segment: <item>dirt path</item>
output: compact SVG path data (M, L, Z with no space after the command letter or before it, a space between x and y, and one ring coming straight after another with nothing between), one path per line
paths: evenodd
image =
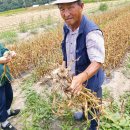
M126 77L123 73L124 68L120 68L116 70L115 70L112 75L112 78L109 83L105 83L103 86L103 87L107 87L111 92L110 93L113 98L117 101L118 101L119 97L125 93L125 91L130 91L130 79Z

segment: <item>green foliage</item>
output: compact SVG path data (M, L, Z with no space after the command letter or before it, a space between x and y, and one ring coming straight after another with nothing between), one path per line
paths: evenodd
M118 112L114 113L108 110L107 110L105 115L101 117L101 121L100 128L102 130L111 130L109 129L114 130L128 130L130 127L130 119L129 115L125 114L123 116Z
M52 25L54 22L52 19L51 15L48 15L47 17L43 19L44 18L40 18L37 20L35 20L31 19L33 20L29 22L31 23L26 23L22 21L19 23L19 31L23 33L28 31L29 29L30 31L30 33L33 34L37 34L37 28L41 27L45 27L47 25Z
M6 10L7 10L7 9L6 5L0 5L0 12L2 12Z
M24 8L20 8L20 9L9 10L9 11L0 12L0 16L9 16L10 15L19 13L25 11L25 9Z
M0 35L0 39L4 39L10 37L16 37L17 35L15 31L4 31L6 32L1 32Z
M125 98L125 113L126 113L130 115L130 92L127 92Z
M72 126L68 126L70 125L67 123L65 124L63 124L60 126L62 130L72 130Z
M103 98L105 99L110 98L110 90L106 87L104 88L103 89Z
M95 0L83 0L85 4L86 3L95 2Z
M41 96L34 91L32 87L35 81L36 81L36 77L35 76L31 76L26 80L22 86L22 88L25 92L26 94L26 108L23 112L24 122L24 129L22 130L48 130L50 129L51 121L53 120L57 120L53 114L51 109L53 100L52 95L51 96L47 95L45 91L44 90L44 95L49 98L46 98ZM130 126L130 112L129 114L130 106L130 94L128 93L126 93L126 94L122 96L121 100L126 99L125 104L125 109L124 113L121 113L120 110L120 106L116 104L118 103L112 102L106 110L105 108L104 115L101 116L100 126L100 130L129 130ZM64 117L60 117L60 124L58 128L60 128L63 130L86 130L88 125L88 122L80 122L80 124L77 124L73 119L72 112L66 110ZM59 99L61 99L60 96ZM29 117L29 121L28 119Z
M33 5L33 0L24 0L23 6L24 5L25 7L29 7Z
M0 39L1 39L5 40L3 41L7 43L12 43L16 41L17 33L14 31L4 31L6 32L1 32L0 35Z
M112 0L83 0L85 4L86 3L96 2L107 1L114 1Z
M34 127L38 128L36 127L41 127L44 128L44 124L43 126L39 126L39 124L38 124L36 123L41 123L40 122L44 119L47 124L46 120L47 121L52 118L51 104L44 99L43 101L42 98L38 95L37 94L35 91L31 90L29 90L29 92L27 96L27 100L26 103L27 101L27 106L30 106L30 110L34 115L32 119L33 124L32 125L31 127L34 128ZM36 126L35 125L37 124L38 125Z
M102 11L106 11L108 9L108 5L105 3L101 3L99 7L99 10Z
M54 22L53 21L51 15L49 14L45 20L45 24L50 25Z
M130 115L130 92L125 92L125 94L121 96L121 100L125 101L124 102L123 106L124 104L124 106L121 107L125 107L123 108L125 113L129 115Z
M7 11L8 10L20 8L25 7L25 8L28 7L32 6L34 3L35 1L35 4L41 4L39 5L44 4L45 4L50 2L54 0L34 0L36 1L32 0L6 0L1 2L0 3L0 12Z
M101 116L101 120L100 127L101 130L128 130L130 127L130 93L128 92L126 92L122 97L121 95L120 102L123 102L124 100L123 106L122 104L120 105L113 101L108 107L109 108L105 109L104 115Z
M8 0L0 4L0 12L2 12L8 10L15 9L23 7L22 4L23 4L22 0L21 2L13 0L10 2Z
M30 116L31 120L27 120L27 118L22 119L25 120L24 127L25 130L47 130L49 125L48 125L50 120L52 119L52 114L53 116L51 109L52 106L48 99L43 98L38 95L32 88L32 86L36 80L35 76L33 75L31 76L23 82L25 83L23 85L22 83L22 88L24 91L26 95L26 108L23 112L23 117Z
M26 23L21 21L21 23L19 23L19 31L23 33L27 32L28 30L27 24Z

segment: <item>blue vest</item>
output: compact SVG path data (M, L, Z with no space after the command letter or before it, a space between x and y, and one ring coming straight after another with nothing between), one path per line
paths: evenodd
M79 29L79 33L77 38L76 47L76 59L79 59L76 61L76 65L75 69L76 75L84 71L90 64L91 63L86 50L86 35L90 32L94 30L99 30L98 26L91 21L89 20L84 16L83 15ZM96 92L100 88L103 83L104 79L104 73L101 67L96 74L88 80L88 83L86 83L86 87L91 90ZM63 56L63 60L66 61L66 66L67 68L67 63L66 46L66 37L69 31L69 30L65 24L64 27L64 38L62 42L62 48Z

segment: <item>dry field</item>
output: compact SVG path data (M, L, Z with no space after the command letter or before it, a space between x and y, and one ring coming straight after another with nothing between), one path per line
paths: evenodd
M43 9L47 7L42 6L44 7L41 6L40 8L32 9L33 8L28 9L24 12L16 14L13 14L9 16L0 16L0 32L3 31L12 29L16 29L21 22L24 22L29 24L30 22L34 21L38 21L40 19L46 19L48 16L49 15L54 19L56 20L54 21L58 21L61 20L58 9L54 7L55 8ZM96 9L97 11L100 4L99 2L95 3L91 3L85 4L84 13L89 13L87 14L91 13L90 14L96 11ZM119 1L107 2L108 6L111 8L119 7L120 6L128 4L126 0L121 0Z
M62 38L62 24L56 27L52 30L45 32L47 33L37 35L32 39L25 41L20 42L22 43L11 45L11 49L16 51L18 55L16 60L11 65L11 69L15 77L19 75L24 72L33 68L36 68L37 71L39 76L43 75L44 74L49 70L51 69L59 63L61 63L62 59L60 45ZM93 17L93 19L100 26L103 31L105 38L106 57L106 61L104 65L104 67L108 69L112 69L118 66L121 62L124 56L130 45L129 43L130 41L130 23L129 25L130 17L130 5L129 5L124 8L111 11L103 15L103 14Z
M15 61L10 64L13 76L16 77L24 73L28 73L29 70L34 70L39 79L42 76L57 66L57 64L61 64L62 60L61 50L60 45L61 47L62 33L62 23L57 26L47 31L43 34L39 34L34 37L30 39L25 41L21 41L20 43L14 44L8 46L11 50L15 50L17 53L17 57ZM106 56L106 60L104 66L105 69L110 69L110 70L117 67L122 61L124 57L125 53L126 53L130 46L130 23L129 25L130 17L130 5L127 5L127 6L110 11L100 14L92 16L91 17L101 28L103 31L105 39ZM21 130L24 126L25 128L23 129L31 129L31 125L34 130L35 130L34 126L35 126L37 130L37 127L40 123L45 125L46 122L43 121L44 118L42 116L44 115L44 111L48 111L48 107L47 109L43 110L43 114L41 108L43 109L49 106L47 105L49 104L43 104L42 102L44 98L38 97L33 90L35 86L35 91L38 91L43 92L44 96L45 94L44 89L41 81L39 84L42 86L40 90L38 85L34 86L29 82L31 82L31 78L30 78L28 83L23 87L18 89L22 89L22 91L18 93L17 97L21 97L22 101L18 98L19 101L24 102L23 100L26 100L26 106L25 110L22 116L23 117L20 117L15 120L17 128L21 128L18 130ZM23 90L25 92L25 96L23 96ZM19 103L18 102L19 106L24 105ZM17 120L21 123L19 124L18 125ZM55 14L59 16L58 12ZM53 11L55 10L56 11L58 9L53 9ZM52 129L55 130L59 130L57 129ZM35 10L34 13L36 13ZM31 16L30 19L31 21ZM48 117L48 112L47 114ZM42 117L37 117L40 116ZM37 122L34 121L36 120Z

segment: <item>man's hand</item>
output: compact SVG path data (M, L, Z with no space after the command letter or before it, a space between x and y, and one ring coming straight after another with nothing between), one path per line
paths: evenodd
M74 76L70 87L66 90L69 91L75 94L77 93L78 95L82 89L83 83L92 77L99 69L102 65L102 64L95 61L91 63L86 69L87 70L85 70L81 73L76 76Z
M72 92L74 94L79 94L82 89L84 80L84 77L86 80L86 76L84 72L82 73L81 73L78 75L73 77L73 79L71 85L67 90L68 91Z

